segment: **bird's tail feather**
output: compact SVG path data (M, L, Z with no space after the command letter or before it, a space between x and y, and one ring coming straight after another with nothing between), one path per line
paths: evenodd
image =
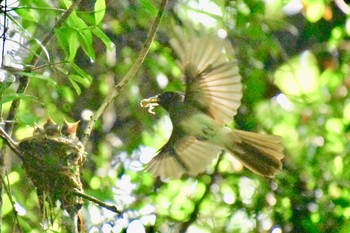
M283 148L281 140L281 137L273 135L266 135L238 130L233 130L234 138L234 143L230 143L230 145L226 146L226 150L230 152L246 167L256 173L263 176L270 177L274 176L282 167L282 163L281 161L284 157L283 152Z

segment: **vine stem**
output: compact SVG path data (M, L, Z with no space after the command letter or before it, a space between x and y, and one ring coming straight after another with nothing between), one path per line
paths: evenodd
M100 107L92 116L85 129L81 140L84 146L85 146L90 136L92 130L96 122L100 117L103 113L109 104L119 95L120 91L129 81L136 74L143 62L146 56L155 37L158 28L161 21L162 16L165 10L168 0L162 0L157 16L150 29L147 38L144 43L138 57L137 58L131 68L121 81L116 85L114 87L112 91L106 98L103 102Z

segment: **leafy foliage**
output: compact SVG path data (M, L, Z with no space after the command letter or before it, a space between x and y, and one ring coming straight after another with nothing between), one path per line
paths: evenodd
M348 6L341 6L329 1L303 1L303 5L292 8L292 1L205 1L170 1L161 26L140 71L122 90L120 94L97 122L86 149L88 155L81 175L85 192L101 200L117 205L123 214L116 214L86 201L82 211L87 232L121 232L127 229L139 232L279 232L348 232L350 228L349 155L350 104L349 99L350 77L349 29ZM73 3L69 0L53 1L40 1L24 0L7 9L6 16L15 33L23 37L24 47L17 47L15 59L25 70L10 70L18 79L0 78L2 113L4 120L9 112L11 101L21 99L16 118L14 138L20 140L31 135L35 123L41 125L49 115L57 122L81 120L82 130L86 125L90 113L96 111L113 88L126 74L137 57L158 9L157 1L83 1L58 28L55 23ZM169 45L171 27L175 24L183 24L189 20L195 29L205 20L205 25L226 34L235 50L245 88L242 103L233 125L241 129L282 135L285 147L284 169L273 179L267 180L249 172L230 156L224 152L203 175L164 182L154 178L142 169L145 164L167 139L171 129L165 110L157 109L155 117L139 107L140 100L166 90L181 90L181 75L176 58ZM35 191L17 158L11 155L8 164L2 210L2 232L22 231L42 232L42 219ZM16 84L22 81L20 77L28 77L30 82L25 94L16 94ZM50 231L61 231L62 219L54 216L55 222ZM41 43L53 29L54 35L46 46Z

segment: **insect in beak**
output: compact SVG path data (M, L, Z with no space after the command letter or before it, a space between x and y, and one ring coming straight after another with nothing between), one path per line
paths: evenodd
M159 95L156 95L156 96L141 100L140 105L144 108L148 108L148 112L152 114L155 114L155 112L153 112L153 109L160 104L158 104L159 99Z

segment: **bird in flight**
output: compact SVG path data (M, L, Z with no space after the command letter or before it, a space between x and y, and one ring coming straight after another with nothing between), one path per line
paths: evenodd
M178 178L185 174L195 176L205 170L218 155L223 150L231 154L246 167L259 175L272 178L282 167L281 161L284 157L281 137L273 135L268 135L234 129L225 126L225 123L231 122L238 109L242 95L242 86L237 63L233 57L233 50L227 41L210 34L199 35L187 34L176 27L174 38L170 42L180 61L180 66L184 76L186 88L185 93L175 92L166 92L141 101L141 106L148 108L149 112L154 114L153 108L158 105L164 108L169 114L173 127L172 133L166 144L162 146L158 153L147 165L147 170L154 175L164 178Z

